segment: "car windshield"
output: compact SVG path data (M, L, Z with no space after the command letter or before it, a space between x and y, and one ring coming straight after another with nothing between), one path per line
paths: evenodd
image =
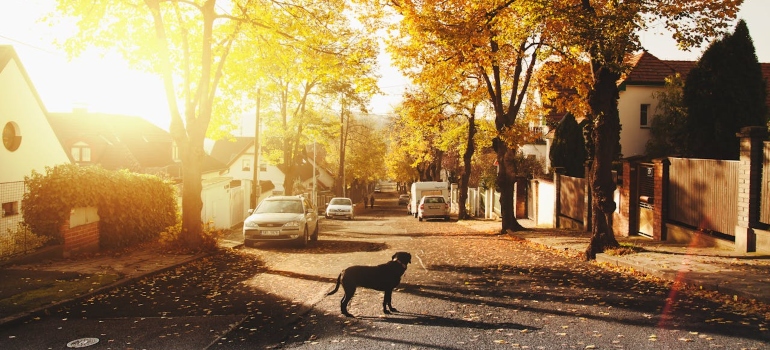
M331 200L330 205L351 205L351 200L347 199L340 198L336 198Z
M444 203L444 198L442 197L426 197L424 203Z
M303 210L301 202L297 200L270 200L264 202L260 204L255 212L258 213L303 213Z

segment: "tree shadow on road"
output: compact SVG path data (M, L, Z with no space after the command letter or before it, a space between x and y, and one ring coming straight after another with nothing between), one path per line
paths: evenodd
M516 323L506 322L494 323L479 321L474 321L462 319L450 318L441 316L403 312L396 312L388 317L356 316L360 319L386 323L410 325L423 325L441 327L454 327L466 329L478 329L489 330L493 329L536 330L540 328L527 326Z

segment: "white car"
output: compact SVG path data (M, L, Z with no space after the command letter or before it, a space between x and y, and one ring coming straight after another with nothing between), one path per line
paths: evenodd
M267 241L294 241L301 246L307 246L309 240L316 241L319 235L318 212L307 199L299 196L275 196L264 199L255 210L249 210L250 216L244 221L243 230L244 245L251 248L256 242Z
M331 199L327 206L325 214L325 218L335 218L339 217L346 218L350 220L354 219L354 208L355 206L350 198L336 197Z
M450 215L449 204L446 202L444 197L439 195L430 195L428 196L423 196L418 204L417 216L419 220L435 218L444 219L444 221L450 221Z

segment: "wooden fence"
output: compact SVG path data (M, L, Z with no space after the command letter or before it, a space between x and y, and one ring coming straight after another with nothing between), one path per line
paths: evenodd
M669 181L669 219L695 228L713 231L728 235L735 236L735 227L737 223L737 201L739 161L677 158L668 158L671 162Z
M586 179L567 176L563 175L559 175L560 195L558 199L559 201L559 215L565 216L577 221L582 222L584 216L585 206L585 197Z
M760 216L759 221L770 226L770 142L764 142L764 148L762 180L760 207Z

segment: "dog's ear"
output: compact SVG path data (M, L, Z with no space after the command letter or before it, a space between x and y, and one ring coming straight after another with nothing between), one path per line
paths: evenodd
M391 259L394 260L396 260L398 256L399 253L398 252L394 254Z

